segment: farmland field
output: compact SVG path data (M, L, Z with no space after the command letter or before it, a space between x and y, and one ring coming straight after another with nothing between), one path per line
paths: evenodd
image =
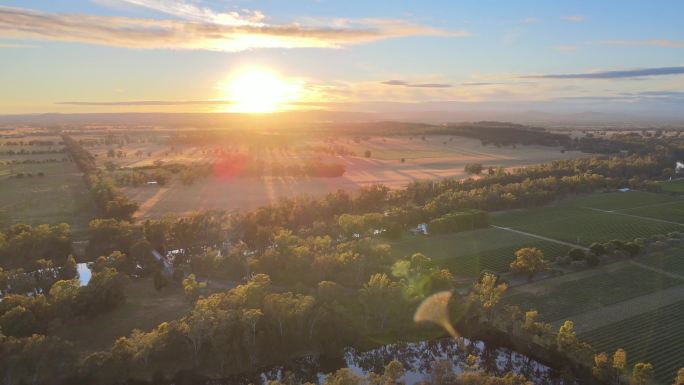
M357 141L339 139L332 144L346 148L349 153L342 155L333 155L312 150L317 146L331 145L327 142L316 141L280 148L258 148L234 144L223 146L169 145L159 140L150 140L119 145L95 145L86 147L96 158L101 168L109 161L120 167L151 167L157 164L212 164L216 158L216 153L224 150L231 154L246 154L266 163L281 164L309 160L345 165L346 172L342 177L322 178L303 176L224 177L216 175L198 178L190 185L173 180L165 186L148 185L123 187L124 192L141 206L138 216L142 218L159 217L169 213L179 214L208 209L250 209L276 201L279 197L305 194L322 195L342 189L353 191L362 186L381 183L391 188L400 188L412 181L450 177L463 178L467 176L463 169L466 163L481 163L486 166L510 168L547 162L551 160L575 158L586 155L575 151L561 152L559 148L536 146L503 147L483 146L479 140L435 135L424 140L402 136L378 137ZM113 155L112 151L126 153L120 157ZM365 157L365 151L370 151L370 157Z
M684 356L681 349L684 332L679 332L684 326L682 312L684 303L672 304L682 299L681 294L684 287L684 252L678 247L580 272L553 278L514 288L502 302L520 306L523 310L532 309L538 310L541 318L557 324L566 319L576 319L580 322L581 336L600 351L613 351L621 346L627 350L631 365L643 359L655 364L657 380L665 384L670 383ZM624 193L601 193L567 198L547 207L492 214L490 223L563 241L587 246L593 242L615 239L629 240L684 230L684 226L678 224L684 217L684 200L676 196L635 191Z
M684 179L678 179L673 181L663 182L661 185L663 191L677 193L684 193Z
M664 251L651 253L649 255L639 258L639 261L646 264L668 272L684 275L684 248L678 247Z
M683 230L684 226L678 224L619 214L631 212L623 208L638 207L646 205L678 205L681 201L673 201L674 198L657 194L634 192L624 193L594 194L587 196L565 199L550 207L543 207L526 210L519 210L495 214L491 216L491 223L498 226L511 228L563 241L587 246L594 242L614 239L631 240L638 238L644 238L657 234L665 234L669 232ZM615 212L607 212L611 210L620 210Z
M87 323L67 324L57 333L62 337L75 342L77 347L82 353L95 351L106 348L112 344L118 337L127 336L135 329L149 331L162 322L173 320L186 313L191 307L185 297L181 288L173 286L168 287L161 291L154 290L151 279L133 279L126 285L125 292L127 298L124 304L109 313L92 318Z
M680 199L663 194L649 192L635 191L627 192L614 192L581 196L571 200L566 203L572 206L588 207L597 209L610 211L617 210L624 210L645 207L657 206L671 202L683 202Z
M576 279L567 279L549 280L534 284L535 290L514 293L506 298L505 302L518 305L524 310L533 309L538 310L542 319L549 321L556 321L566 319L572 319L572 316L647 294L652 293L675 286L684 284L684 280L632 265L628 265L615 269L603 269L595 274Z
M624 214L680 223L684 224L684 199L675 196L646 192L631 191L627 193L618 193L596 194L578 198L572 201L572 206L578 206L587 207Z
M626 214L639 216L684 224L684 200L681 199L676 201L629 209L619 211Z
M684 313L684 301L642 314L581 334L580 337L590 343L599 351L613 352L618 348L623 348L627 351L627 355L630 366L639 361L645 361L653 364L656 372L656 380L662 384L671 384L677 371L684 363Z
M553 206L524 210L516 210L492 214L489 221L496 226L505 227L565 242L587 246L594 242L605 242L613 239L632 240L637 238L683 230L682 226L637 217L620 215L619 212L629 212L630 207L676 206L684 202L676 198L661 194L634 191L627 193L603 193L579 196L563 200ZM546 258L550 260L566 254L570 246L509 231L503 229L489 228L474 231L443 235L415 236L392 243L393 252L399 257L421 252L429 256L459 276L476 276L481 270L486 269L498 272L506 272L516 250L525 247L537 247L544 251Z
M0 144L0 212L0 227L18 223L38 224L43 223L55 224L63 222L72 225L72 232L78 233L86 229L93 211L93 204L80 173L75 164L69 161L65 153L59 151L64 147L60 145L43 146L39 145L9 145L10 140L3 140ZM11 141L22 140L44 140L59 141L60 137L28 137L24 139L14 139ZM23 151L27 152L8 155L8 151ZM31 153L31 151L56 151L49 153Z
M418 252L425 254L442 266L448 268L454 275L471 277L476 276L484 269L500 272L508 271L510 262L514 259L514 252L523 247L535 247L540 248L549 260L567 253L569 247L511 232L494 228L484 229L452 234L421 236L408 236L401 241L391 242L392 250L396 257L403 257Z

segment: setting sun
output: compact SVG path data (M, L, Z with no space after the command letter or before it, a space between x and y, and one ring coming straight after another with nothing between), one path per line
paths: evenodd
M266 70L254 69L238 73L229 80L224 90L228 99L235 103L230 107L230 111L234 112L253 113L268 113L280 110L287 109L287 103L296 100L299 95L300 87L297 83L285 80L274 73Z

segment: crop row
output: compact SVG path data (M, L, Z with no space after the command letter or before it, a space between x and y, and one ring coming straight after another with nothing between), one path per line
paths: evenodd
M544 241L537 241L529 243L492 249L469 255L460 256L440 261L442 265L448 268L455 274L463 276L477 276L482 270L489 270L500 273L509 271L509 265L515 258L515 252L521 248L526 247L535 247L541 249L548 261L552 260L559 256L563 256L569 251L569 247L552 242Z
M499 217L495 215L492 219L493 224L565 241L585 245L589 245L594 242L608 241L612 239L631 240L638 238L645 238L658 234L665 234L669 232L682 230L683 226L616 214L600 212L585 208L571 207L559 207L557 208L549 208L547 212L541 213L536 211L528 212L518 212Z
M597 309L633 298L662 290L677 285L684 284L684 280L668 276L636 266L629 265L616 270L595 275L576 280L564 282L551 286L544 292L539 294L525 293L514 294L507 298L505 302L518 305L525 310L533 309L538 310L542 318L549 321L554 321L573 318L571 316Z
M663 252L656 253L652 253L643 258L642 261L647 264L668 272L684 275L684 247L677 247L679 248L670 249Z
M656 372L656 378L662 385L671 383L678 369L684 365L684 313L684 301L676 303L605 326L581 335L582 338L592 344L597 350L611 352L618 348L623 348L627 351L630 364L641 361L651 362L655 366Z

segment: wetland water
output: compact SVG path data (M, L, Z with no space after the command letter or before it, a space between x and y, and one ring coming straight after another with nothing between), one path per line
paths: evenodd
M365 352L360 352L353 349L346 349L340 357L330 358L304 357L281 366L275 366L259 373L206 382L213 385L234 384L263 384L271 380L281 379L286 372L291 372L299 383L310 382L318 385L324 382L325 374L346 367L359 375L366 375L371 372L382 373L385 365L395 359L402 363L406 371L403 379L407 385L417 384L430 379L436 364L451 366L455 372L460 373L466 368L466 359L470 354L477 357L476 367L490 374L503 375L510 371L522 374L536 384L568 384L576 381L561 381L559 372L525 355L503 347L491 347L480 341L463 340L463 349L459 349L457 342L452 338L442 338L437 340L390 344Z

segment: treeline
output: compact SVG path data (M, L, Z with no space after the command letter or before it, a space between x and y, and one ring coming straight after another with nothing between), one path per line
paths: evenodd
M551 177L558 178L587 174L593 174L610 178L617 183L640 182L648 184L648 180L660 177L667 168L671 168L675 161L675 157L669 151L661 151L657 153L642 155L635 154L626 156L599 156L577 159L555 161L545 164L516 169L510 172L501 169L483 178L460 180L456 178L446 178L434 181L428 180L412 182L405 189L396 191L396 199L400 202L406 204L424 205L436 197L446 192L457 192L522 182L529 180Z
M41 177L45 176L44 172L41 171L34 174L32 173L28 173L20 172L13 175L10 175L9 178L23 179L24 178L31 178L35 176L37 177Z
M129 200L124 193L117 189L110 180L105 177L97 168L93 156L76 141L67 135L63 135L63 140L74 161L83 173L85 182L91 193L98 208L100 216L106 218L113 218L127 220L131 220L135 212L138 208L138 204Z
M14 159L9 161L0 162L0 164L8 165L14 165L35 164L61 163L65 163L69 160L66 158L59 159L51 158L49 159L28 159L18 160Z
M538 179L527 179L522 182L502 185L492 185L465 191L447 191L430 200L423 208L425 213L430 216L442 216L454 211L476 208L481 210L494 211L538 206L549 203L559 198L570 194L587 193L600 188L615 188L626 185L626 181L613 179L597 174L582 174L580 175L557 178L558 177L549 177ZM635 187L633 182L628 185Z
M162 170L155 170L150 172L146 171L130 170L119 170L114 173L112 177L116 186L131 186L136 187L150 182L154 182L162 187L167 184L171 178L170 174Z
M552 133L540 128L534 128L517 124L509 123L485 121L465 124L453 124L445 126L432 128L427 132L433 134L452 135L478 139L485 145L491 144L499 146L522 145L567 146L571 143L571 137L565 134Z
M623 151L634 153L646 149L646 146L644 142L640 140L636 141L628 140L623 140L618 137L607 138L597 137L590 135L582 137L574 138L571 144L568 148L583 151L581 152L600 154L614 154ZM622 137L623 139L627 139L627 137Z
M457 232L473 230L479 228L487 227L489 223L488 220L488 213L481 210L476 210L472 210L451 212L434 219L429 222L429 231L433 233L440 233Z
M572 141L569 135L558 133L553 133L540 128L506 122L488 121L460 123L453 123L445 125L435 125L416 123L386 122L354 123L331 125L323 128L322 132L328 132L343 133L347 136L367 138L371 136L383 136L406 135L416 136L427 135L450 135L478 139L485 145L507 146L520 145L568 146Z
M341 177L346 172L346 168L343 164L313 160L285 163L259 161L243 155L224 157L210 164L193 164L189 165L177 164L167 164L130 168L117 169L113 166L106 165L113 174L114 183L118 186L139 186L148 182L153 181L160 185L165 185L175 179L186 185L191 185L199 178L212 176L219 177L262 177L266 176L283 177L310 177L314 178Z
M645 155L651 153L656 153L665 150L670 152L680 159L684 156L684 139L679 135L671 135L667 136L658 131L653 135L645 130L640 133L633 132L623 133L615 133L607 137L600 137L588 132L584 137L574 138L569 149L574 149L586 152L604 154L624 153Z
M51 154L64 153L66 149L62 148L63 149L47 150L25 150L27 149L16 150L0 151L0 155L12 156L19 155L30 155Z
M25 141L8 141L2 142L2 145L7 146L48 146L63 145L63 142L57 142L49 140L33 140Z
M7 269L22 268L28 270L34 270L40 268L39 260L48 260L57 265L63 265L72 251L71 244L71 232L68 224L63 223L51 226L46 224L35 226L24 224L16 224L0 230L0 267Z
M37 295L43 293L47 293L54 283L60 280L72 279L76 278L78 273L75 259L73 256L69 256L63 265L57 265L51 260L43 259L36 261L37 269L28 271L23 268L9 269L0 268L0 296L4 296L9 294L32 295Z
M108 311L125 302L124 285L126 277L110 267L94 272L87 286L81 286L78 279L69 279L57 280L45 292L34 295L16 294L5 295L0 302L0 336L15 337L19 338L31 336L35 334L47 334L70 322L84 322L77 317L98 315ZM60 360L59 355L51 359ZM14 360L19 357L9 357Z

